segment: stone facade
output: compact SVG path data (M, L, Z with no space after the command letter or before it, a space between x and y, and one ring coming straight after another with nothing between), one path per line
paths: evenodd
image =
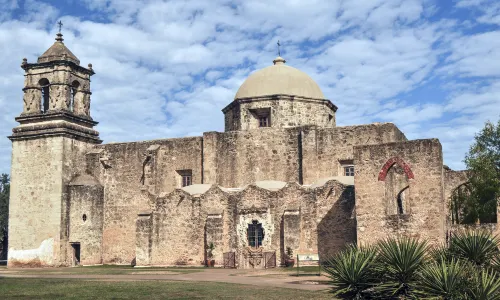
M56 43L33 64L23 61L22 67L26 72L24 106L10 140L13 144L8 266L68 266L77 264L200 265L206 263L208 245L214 244L213 257L216 264L244 268L263 268L283 264L287 247L297 254L318 254L321 260L353 243L368 244L389 236L405 235L426 239L435 244L443 242L449 229L447 202L456 188L467 181L467 173L451 171L444 166L440 142L434 139L409 141L393 123L383 123L338 127L335 122L336 105L324 98L316 83L297 69L285 66L282 58L275 59L275 65L253 74L237 93L237 97L225 109L226 132L204 132L204 136L124 143L102 144L90 114L90 77L95 71L79 66L79 60L62 44L62 36L58 36Z

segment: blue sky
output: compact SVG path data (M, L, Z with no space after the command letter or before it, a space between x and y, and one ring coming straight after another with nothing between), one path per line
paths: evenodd
M326 96L339 107L337 121L339 126L362 124L374 122L394 122L410 139L439 138L443 146L445 163L456 170L464 168L462 160L475 135L487 120L495 121L500 118L500 1L486 0L439 1L421 0L348 0L344 1L328 0L253 0L237 1L215 0L143 0L70 0L66 1L0 0L0 136L8 136L16 123L14 119L22 110L23 71L19 66L24 56L31 63L54 42L57 21L62 20L65 43L80 60L83 67L92 62L96 75L92 77L92 98L91 115L100 123L97 128L105 142L132 141L198 135L205 131L223 131L223 116L221 109L231 102L240 85L251 72L271 64L276 54L276 40L282 43L282 54L290 65L304 71L317 81ZM8 139L0 138L0 172L9 172L11 145Z

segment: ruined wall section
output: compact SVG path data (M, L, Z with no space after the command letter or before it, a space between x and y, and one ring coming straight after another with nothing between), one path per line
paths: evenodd
M460 186L468 182L468 178L467 171L463 170L464 171L455 171L448 168L444 166L444 189L445 209L447 220L447 227L450 228L452 224L450 207L452 195L455 190Z
M308 246L308 251L313 246L317 247L320 258L323 260L344 249L347 245L356 243L356 230L355 201L354 186L345 186L335 181L329 181L324 185L315 189L315 197L317 210L316 215L317 222L308 226L315 231L309 229L305 232L316 232L310 237L311 242ZM311 219L303 218L303 226L306 227L307 223L311 223ZM303 240L308 240L306 235ZM306 205L306 208L310 206Z
M365 125L339 127L331 128L318 128L314 127L304 128L302 132L302 162L303 184L311 184L322 178L328 178L334 176L343 176L342 164L353 162L355 166L357 164L353 160L353 147L363 145L379 144L392 142L405 141L406 137L393 123L376 123Z
M103 238L103 263L131 264L135 258L136 221L138 212L149 209L149 199L143 195L142 190L170 192L181 185L180 176L177 170L192 170L193 183L201 183L202 165L202 138L198 137L188 138L169 139L127 143L116 143L97 146L87 157L89 173L96 177L104 187L104 215Z
M441 144L435 139L429 139L377 145L355 147L354 156L356 163L355 179L356 189L356 202L357 236L358 244L369 244L386 237L409 236L420 238L434 244L442 243L445 239L445 214L443 169L442 164L443 160ZM406 208L404 214L388 214L386 203L393 199L387 199L386 190L385 174L397 163L403 169L410 185L405 198Z
M216 181L204 181L207 183L215 183L221 186L230 187L241 187L256 181L267 180L278 180L290 182L299 182L299 133L297 129L282 129L262 128L262 129L246 131L237 131L221 133L210 133L212 136L212 142L215 146L210 149L206 148L204 152L204 157L210 157L211 151L216 153L216 157L206 161L206 163L210 162L206 169L216 174L215 178L211 175L210 179L215 179Z

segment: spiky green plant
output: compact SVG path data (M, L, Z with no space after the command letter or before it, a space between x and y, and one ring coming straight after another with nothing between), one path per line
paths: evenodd
M377 254L376 248L370 247L358 247L351 245L344 250L338 253L325 261L324 269L333 284L333 293L337 296L353 299L363 299L365 292L375 284L374 264Z
M428 251L427 257L432 261L436 262L440 262L444 261L445 262L449 262L453 260L454 258L453 254L449 251L448 247L443 245L438 247L429 248Z
M435 261L434 261L427 264L420 270L418 288L422 299L436 299L451 300L466 299L466 289L468 285L467 277L471 268L467 262L458 260L454 258L449 259L446 257L442 257Z
M449 250L452 255L469 261L478 266L487 266L492 264L493 258L499 254L498 244L499 240L489 232L485 230L463 230L455 233L450 240Z
M379 251L377 267L380 277L384 282L376 287L375 291L380 293L379 297L387 298L398 297L412 297L417 284L417 272L423 264L425 260L425 253L428 247L426 242L421 242L416 239L404 237L399 239L390 238L382 241L378 244Z
M481 300L500 300L500 278L498 273L493 270L489 269L483 269L483 270L473 273L474 275L473 283L471 285L469 289L470 299Z

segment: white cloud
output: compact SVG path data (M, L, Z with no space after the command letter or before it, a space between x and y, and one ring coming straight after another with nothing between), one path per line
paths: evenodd
M84 0L88 14L78 15L49 6L48 2L30 0L22 3L0 0L8 8L0 13L0 45L6 45L0 58L0 109L5 112L0 120L0 134L6 136L15 125L14 118L21 112L23 75L19 65L24 56L32 62L52 44L56 30L55 21L61 18L65 25L63 30L66 45L78 56L84 67L91 61L97 74L92 79L92 115L99 123L98 129L105 142L137 140L201 134L205 131L223 130L222 108L231 102L238 88L251 71L270 65L276 54L276 40L281 40L283 53L289 64L306 72L318 82L325 94L339 107L338 120L340 125L368 123L374 121L393 121L412 138L437 137L442 139L446 158L451 166L461 167L462 152L471 141L471 134L479 130L485 118L499 113L499 109L493 106L498 87L489 84L491 76L498 76L498 31L482 32L469 36L456 29L466 20L443 19L431 22L427 18L440 10L429 0L323 1L299 1L257 0L251 1L199 0L149 1ZM423 97L407 96L417 89L425 89L432 80L441 80L445 98ZM3 138L0 142L0 172L8 172L10 156L10 142ZM480 85L458 82L471 76L489 78ZM12 21L13 13L22 10L24 15ZM468 98L473 98L477 105L463 105ZM476 117L478 122L467 122L467 115ZM470 2L455 6L481 5ZM453 134L448 133L448 128L455 128Z

